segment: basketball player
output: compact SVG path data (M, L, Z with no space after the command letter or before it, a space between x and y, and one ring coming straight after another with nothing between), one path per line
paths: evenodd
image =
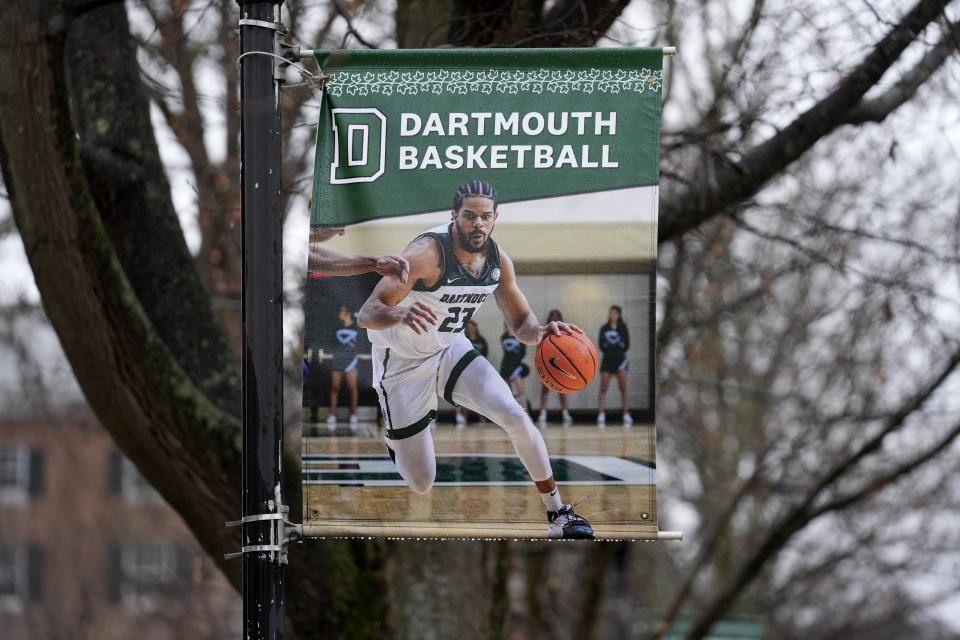
M547 422L547 411L546 406L550 390L546 385L542 385L540 397L540 411L538 417L538 423L541 427L545 427ZM558 394L562 411L562 421L565 426L569 426L572 422L572 417L567 408L567 399L566 394ZM563 321L562 313L557 309L551 309L548 314L547 322L558 321Z
M467 324L465 330L465 335L470 341L474 349L478 351L482 356L487 357L488 353L488 344L484 336L480 334L478 325L475 320L470 320Z
M629 346L629 332L623 320L621 308L615 305L610 307L608 314L608 322L602 326L599 333L598 342L602 356L600 368L601 378L598 401L598 415L597 422L598 426L604 426L606 422L604 407L605 396L611 376L616 376L620 393L623 412L623 426L628 427L633 424L633 420L629 413L627 390L627 372L628 364L626 356L626 352Z
M345 226L313 225L310 227L308 269L312 273L334 276L348 276L374 271L384 276L394 276L406 283L409 271L409 265L405 259L398 256L388 255L376 257L353 254L343 254L318 245L334 237L344 235ZM310 370L308 364L303 362L303 383L305 388ZM336 418L332 410L328 418L328 428L336 429ZM351 412L351 427L355 426L355 403ZM337 400L333 399L330 405L335 409Z
M336 411L341 382L346 379L349 394L350 406L349 424L352 431L358 427L357 409L358 401L357 369L358 359L357 349L358 335L358 329L354 321L352 310L347 305L342 305L339 310L338 318L342 326L336 330L334 339L332 342L333 359L330 366L331 372L329 410L327 421L328 429L334 430L337 425Z
M436 463L430 425L436 414L438 396L482 414L505 430L536 486L547 511L548 537L593 538L593 531L586 520L574 513L573 505L562 503L552 472L544 440L525 410L515 401L508 386L487 359L479 356L462 332L480 304L492 293L512 333L524 344L535 345L549 333L580 332L576 326L560 322L540 325L516 282L512 259L490 238L498 215L496 190L486 182L474 180L457 188L449 223L434 228L414 239L401 254L411 265L407 283L395 277L383 277L361 309L358 318L373 344L374 383L385 415L387 448L402 477L415 492L428 493L435 479Z
M507 383L521 407L527 408L528 404L525 391L525 379L529 376L530 368L522 361L526 354L526 345L517 338L509 331L509 327L504 322L504 332L501 336L501 347L503 355L499 374Z

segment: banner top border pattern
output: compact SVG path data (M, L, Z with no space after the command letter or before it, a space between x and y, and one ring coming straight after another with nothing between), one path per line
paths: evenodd
M376 94L387 96L394 94L413 95L424 93L436 95L445 94L466 95L472 93L531 94L610 93L631 92L641 94L646 92L659 93L662 86L662 69L620 69L558 70L554 69L522 70L489 69L485 70L381 71L336 71L326 87L333 97Z

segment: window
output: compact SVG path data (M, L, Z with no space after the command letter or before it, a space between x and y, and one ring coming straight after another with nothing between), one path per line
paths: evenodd
M175 544L166 542L133 542L122 544L111 551L109 585L111 599L120 602L129 609L144 613L156 612L167 598L180 595L187 585L192 559L187 553Z
M112 494L122 496L127 503L135 505L163 504L162 498L142 475L133 463L118 450L113 450L110 454L108 462L108 485Z
M14 545L0 544L0 613L21 613L27 602L35 602L42 599L43 553L41 548L22 545Z
M7 546L0 546L0 611L15 613L20 611L23 605L22 596L26 589L26 560L21 547Z
M0 445L0 505L22 505L27 504L31 496L36 496L43 492L43 452L38 450L32 450L24 444Z

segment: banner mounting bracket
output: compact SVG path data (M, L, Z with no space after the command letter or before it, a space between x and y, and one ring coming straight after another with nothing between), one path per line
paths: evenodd
M239 558L248 553L270 553L274 561L283 564L287 564L287 546L292 542L300 542L303 538L303 530L302 525L293 523L288 520L289 506L281 504L279 512L256 514L245 516L239 520L226 522L225 527L238 527L253 522L272 521L272 526L270 532L269 544L248 545L240 547L242 551L224 554L225 559L232 559Z

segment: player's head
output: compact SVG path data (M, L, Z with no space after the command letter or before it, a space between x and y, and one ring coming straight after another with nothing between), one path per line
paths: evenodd
M482 197L490 199L493 204L493 209L496 210L499 202L497 192L491 184L485 181L477 180L472 180L459 186L454 197L453 210L458 211L463 205L464 199L470 197Z
M557 309L551 309L548 314L547 321L548 322L556 321L563 322L562 313Z
M339 320L345 325L350 325L353 321L353 311L351 307L347 305L341 305L339 309L338 316Z
M477 253L483 251L492 232L497 215L498 197L495 189L487 181L473 180L459 186L454 197L454 207L451 213L454 231L460 246L468 252Z
M608 321L612 324L622 322L622 312L621 307L616 305L612 305L609 310L608 317Z

